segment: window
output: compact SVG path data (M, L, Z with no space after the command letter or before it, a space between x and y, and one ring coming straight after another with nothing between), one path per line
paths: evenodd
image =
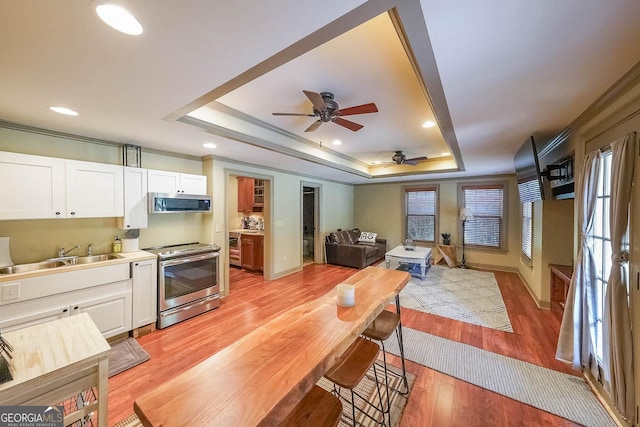
M461 199L459 208L467 208L471 210L473 218L465 222L464 235L464 241L466 245L496 249L502 249L505 241L505 226L504 222L505 214L505 184L497 183L499 184L476 185L461 185Z
M530 262L532 261L532 212L533 202L527 202L522 204L522 233L521 244L522 254L524 258Z
M436 216L436 187L428 187L424 188L406 189L405 194L406 230L406 236L416 241L425 242L435 242Z
M589 235L593 242L593 254L596 267L596 282L595 286L596 310L595 336L596 340L596 358L601 364L603 356L603 329L604 299L606 292L608 280L612 265L611 257L612 253L610 238L610 220L609 215L611 180L612 175L611 166L612 157L611 152L606 152L601 155L600 170L597 187L597 196L592 230ZM628 230L627 235L623 240L623 249L629 250ZM627 285L630 280L626 280Z

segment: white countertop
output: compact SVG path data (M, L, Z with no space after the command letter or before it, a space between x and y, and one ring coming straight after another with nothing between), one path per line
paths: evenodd
M84 264L80 264L57 267L12 274L0 274L0 283L13 281L21 279L73 271L93 268L124 263L128 263L152 259L157 259L156 255L152 253L144 251L136 251L132 252L123 252L115 254L118 258L110 260Z

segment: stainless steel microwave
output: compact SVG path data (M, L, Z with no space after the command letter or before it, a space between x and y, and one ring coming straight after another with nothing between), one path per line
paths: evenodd
M206 195L193 195L178 193L173 194L161 193L149 193L149 213L166 213L189 212L211 212L211 198Z

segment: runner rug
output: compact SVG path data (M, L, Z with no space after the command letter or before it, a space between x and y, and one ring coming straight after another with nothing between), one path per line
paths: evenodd
M484 350L465 344L439 337L409 328L403 328L403 335L405 358L432 369L518 401L586 426L601 427L617 426L582 378L563 373ZM394 335L386 341L387 351L399 355L398 344Z
M400 306L424 312L502 331L509 332L513 331L501 293L493 273L488 272L434 265L428 270L424 280L413 276L411 280L400 293ZM398 264L392 261L390 268L396 268Z
M389 368L394 374L389 375L389 384L391 391L390 395L391 409L391 425L395 427L399 425L403 413L406 406L409 393L401 394L395 390L402 390L401 379L401 370L395 367L389 365ZM374 405L378 405L379 400L375 383L372 367L367 374L356 388L356 391L365 396L369 396L368 398ZM343 388L341 392L343 408L343 416L339 424L340 427L350 426L349 418L351 417L350 392ZM142 427L141 423L134 413L113 426L115 427ZM374 418L382 421L382 417L373 410L360 399L356 397L355 401L357 407L363 409ZM377 426L378 424L364 415L360 414L356 411L356 416L359 426ZM318 385L328 391L333 391L333 383L323 378L318 383ZM408 382L410 391L415 379L413 374L407 373ZM386 389L382 383L382 395L383 401L386 407ZM384 380L384 374L382 369L377 367L378 378Z

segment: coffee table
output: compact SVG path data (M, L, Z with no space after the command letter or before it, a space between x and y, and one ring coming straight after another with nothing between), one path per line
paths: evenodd
M431 260L431 248L421 247L416 247L412 250L406 250L402 245L394 248L385 254L385 259L386 267L389 268L390 262L393 258L394 259L401 263L414 264L419 264L421 271L420 278L424 279L426 274L427 266L430 266Z

